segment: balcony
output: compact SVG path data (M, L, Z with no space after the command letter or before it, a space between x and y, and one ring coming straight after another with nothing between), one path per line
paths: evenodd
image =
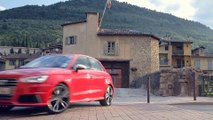
M173 50L173 55L184 55L184 50Z

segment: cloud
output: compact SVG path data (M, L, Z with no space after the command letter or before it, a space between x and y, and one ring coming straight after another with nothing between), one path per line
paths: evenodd
M205 0L205 2L201 1L198 1L194 2L194 6L198 9L197 10L196 14L193 19L197 21L199 21L204 24L208 25L209 27L213 28L213 11L211 9L213 5L213 1L211 0Z
M190 20L198 21L204 24L210 26L208 27L213 28L213 10L211 10L211 9L213 5L213 0L204 0L206 1L198 0L119 0L117 1L125 2L142 7L149 8L147 9L155 10L160 12L169 13L178 17L183 18Z
M0 7L0 11L2 11L6 9L5 7L1 6Z
M126 1L132 4L143 7L153 10L160 11L158 12L170 13L176 16L183 18L192 20L196 12L196 8L191 4L195 1L193 0L183 0L185 1L179 0L133 0L118 0L121 1Z

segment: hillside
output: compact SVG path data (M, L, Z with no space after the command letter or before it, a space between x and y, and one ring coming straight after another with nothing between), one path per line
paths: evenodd
M25 6L4 11L0 11L0 44L3 45L28 46L35 47L45 47L47 43L54 42L60 42L62 39L62 28L60 25L66 21L75 21L85 19L85 12L89 11L93 11L102 12L103 8L104 8L105 0L69 0L71 1L61 2L47 6ZM135 6L125 3L121 3L116 1L112 1L112 7L110 11L107 11L103 23L103 28L124 28L137 30L141 31L145 33L151 33L161 37L169 35L174 39L179 40L190 39L195 43L194 46L203 45L208 48L212 50L213 42L213 31L208 27L197 22L190 21L178 18L169 14L162 13Z

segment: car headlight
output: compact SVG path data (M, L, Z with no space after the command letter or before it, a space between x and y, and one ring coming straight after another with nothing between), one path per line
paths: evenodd
M42 76L34 76L22 78L19 80L22 82L35 83L40 83L45 82L48 78L48 76L44 75Z

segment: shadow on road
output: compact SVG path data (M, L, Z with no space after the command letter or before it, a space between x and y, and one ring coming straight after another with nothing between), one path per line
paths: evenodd
M1 111L0 114L0 120L1 118L4 119L16 118L19 117L17 118L24 117L28 117L48 115L52 115L53 114L48 114L45 109L45 107L15 107L10 111ZM96 103L74 103L76 104L71 104L69 108L65 111L65 113L67 112L71 112L72 110L76 110L81 109L87 107L100 107L100 105ZM62 112L61 114L63 114Z

